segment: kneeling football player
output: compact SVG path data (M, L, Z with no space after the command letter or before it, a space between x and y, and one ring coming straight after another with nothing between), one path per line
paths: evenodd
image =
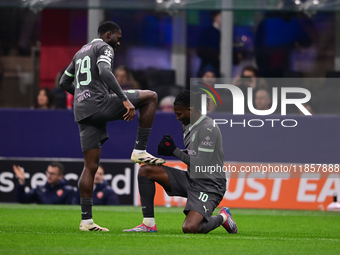
M195 93L188 91L183 91L176 98L174 104L174 111L178 120L181 121L186 151L182 151L175 145L173 140L169 135L165 135L158 146L158 155L174 156L184 162L188 167L188 171L184 171L163 165L144 165L139 169L138 178L139 190L143 216L143 223L135 228L123 230L126 232L157 232L157 229L154 217L154 206L155 182L161 185L165 190L169 196L179 196L187 198L187 203L184 210L186 217L183 224L182 229L184 233L207 233L221 225L230 233L237 233L237 227L228 208L225 207L220 210L218 215L212 216L214 209L218 206L222 199L226 190L226 177L223 171L212 174L205 171L196 174L195 169L205 166L213 166L220 165L223 169L223 155L222 137L218 126L214 127L212 119L206 116L201 114L200 100L201 94Z

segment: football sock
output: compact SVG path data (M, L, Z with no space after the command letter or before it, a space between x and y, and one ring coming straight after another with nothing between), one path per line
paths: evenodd
M93 223L93 219L89 219L87 220L82 220L82 222L86 224L90 224Z
M134 149L133 152L138 153L142 153L147 151L145 150L140 150Z
M223 213L220 214L223 218L222 224L226 222L227 218L227 216Z
M143 217L146 218L154 218L154 205L155 187L155 183L144 176L138 175L138 181L140 197L142 208Z
M155 224L155 219L153 218L144 218L143 221L144 224L149 227L153 227Z
M218 227L222 224L223 220L223 216L221 215L217 215L210 218L209 221L203 221L202 224L202 231L203 233L207 233Z
M150 133L151 133L151 128L144 128L138 127L137 135L137 139L136 140L134 149L141 150L146 150L147 145Z
M82 220L85 220L92 219L92 207L93 203L92 198L80 198L81 212Z

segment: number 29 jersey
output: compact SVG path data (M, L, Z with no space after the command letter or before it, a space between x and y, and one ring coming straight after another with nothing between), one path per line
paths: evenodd
M100 110L106 103L110 95L109 88L101 78L99 74L99 70L97 66L98 62L104 61L112 67L114 52L111 46L110 46L101 39L98 38L83 46L74 56L72 61L64 73L70 77L74 77L75 92L74 93L74 117L76 122L78 122L100 111Z

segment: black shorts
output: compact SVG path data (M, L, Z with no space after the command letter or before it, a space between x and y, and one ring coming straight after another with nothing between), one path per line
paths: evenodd
M87 150L96 148L100 148L109 137L107 131L106 127L108 121L123 120L123 116L126 112L126 109L123 104L121 99L117 96L115 94L111 94L107 101L100 111L89 117L85 119L78 122L80 134L81 147L83 152ZM139 101L140 95L139 90L127 90L125 92L128 98L133 105L137 108Z
M171 192L166 192L170 196L179 196L187 198L187 202L183 212L187 215L189 211L193 210L199 213L208 221L216 207L218 206L222 199L224 194L219 194L210 192L207 190L200 190L200 188L196 188L193 182L190 178L188 172L166 166L164 166L168 176L171 188Z

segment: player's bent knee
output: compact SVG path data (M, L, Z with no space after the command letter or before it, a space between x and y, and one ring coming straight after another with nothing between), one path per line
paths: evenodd
M158 96L156 92L149 90L148 89L147 94L149 99L153 101L156 101L157 103L158 97Z
M140 167L138 174L144 177L149 178L152 174L154 170L153 171L153 166L151 165L144 165Z
M184 223L182 227L183 234L184 233L199 233L198 230L198 226L194 225L195 224L190 224Z

